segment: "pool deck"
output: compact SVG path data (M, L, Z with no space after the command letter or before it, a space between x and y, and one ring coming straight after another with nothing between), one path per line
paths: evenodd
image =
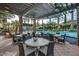
M13 46L12 42L12 38L4 38L4 36L0 36L0 56L18 56L19 55L18 48L17 44L14 44ZM55 44L54 53L55 56L79 56L79 47L75 45L72 45L67 42L66 43L65 45L61 43L57 43ZM28 50L28 52L29 52L29 51Z

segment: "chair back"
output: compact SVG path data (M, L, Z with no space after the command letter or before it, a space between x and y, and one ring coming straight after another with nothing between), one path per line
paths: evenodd
M49 34L49 39L50 41L54 41L54 39L53 34Z
M54 56L54 41L53 43L49 43L47 51L47 56Z
M27 34L24 34L23 37L23 42L26 40Z
M43 31L42 33L41 31L41 38L44 34Z
M19 52L19 56L25 56L24 50L23 43L18 43Z
M32 36L35 37L36 35L36 33L34 32L32 32Z

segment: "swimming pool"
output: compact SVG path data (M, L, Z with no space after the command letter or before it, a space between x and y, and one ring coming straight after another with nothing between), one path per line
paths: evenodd
M66 34L66 36L70 37L77 38L77 32L69 32L67 31L63 32L65 31L60 31L60 33L61 35Z
M61 36L62 35L66 34L66 41L67 41L72 44L76 44L77 38L77 32L73 32L65 31L59 31L58 34L59 32ZM57 33L53 31L41 31L46 34L46 33L55 34Z
M77 32L67 32L69 31L63 32L61 31L60 33L61 35L65 33L66 35L66 41L67 41L72 44L76 44L77 40Z
M66 36L73 37L73 38L77 38L77 32L73 32L65 31L59 31L58 34L59 32L61 36L62 35L66 34ZM45 33L56 34L56 32L52 31L41 31Z

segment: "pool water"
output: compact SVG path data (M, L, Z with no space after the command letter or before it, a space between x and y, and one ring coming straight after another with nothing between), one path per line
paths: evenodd
M69 31L63 33L61 30L60 34L64 34L65 33L66 35L66 41L67 41L72 44L76 44L77 40L77 32L67 32Z
M66 36L73 37L73 38L77 38L77 32L67 32L69 31L65 32L61 31L60 34L63 35L61 34L66 34Z
M62 35L66 34L66 36L73 37L73 38L77 38L77 32L73 32L65 31L59 31L60 35ZM56 32L50 31L41 31L45 33L56 34Z
M59 31L60 35L62 35L66 34L66 41L67 41L72 44L76 44L77 38L77 32L73 32L65 31ZM45 33L56 34L56 32L50 31L41 31Z

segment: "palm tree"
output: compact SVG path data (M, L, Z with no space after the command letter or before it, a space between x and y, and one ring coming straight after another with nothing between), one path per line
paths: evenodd
M20 21L14 20L16 21L12 21L11 26L12 24L13 29L12 27L13 32L15 32L16 33L18 28L19 22Z

